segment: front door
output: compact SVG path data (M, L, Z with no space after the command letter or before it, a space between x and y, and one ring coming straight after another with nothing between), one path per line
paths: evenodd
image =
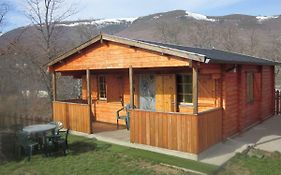
M150 74L142 74L144 75L140 75L139 80L139 105L140 109L149 110L155 111L155 76Z

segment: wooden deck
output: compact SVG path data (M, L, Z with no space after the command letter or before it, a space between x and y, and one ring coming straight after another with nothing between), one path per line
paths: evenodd
M94 121L96 122L92 122L93 133L95 134L98 133L112 131L123 130L127 128L123 125L119 125L118 129L116 124L105 123L103 122Z

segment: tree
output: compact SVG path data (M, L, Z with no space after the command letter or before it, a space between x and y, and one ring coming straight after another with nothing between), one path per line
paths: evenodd
M26 0L27 4L26 14L34 26L39 32L39 36L38 37L41 45L45 53L41 54L48 58L48 62L50 60L57 54L56 49L56 45L57 33L58 25L72 15L76 14L76 11L73 4L68 5L67 1L63 0ZM45 64L37 61L37 56L29 56L33 64L37 67L46 86L46 91L47 89L51 102L53 99L52 94L51 81L51 77L48 72L46 72L47 68L43 65Z
M159 21L161 22L156 22L156 32L157 30L156 36L160 37L160 41L166 43L176 44L180 44L180 33L182 30L180 24L174 25L169 25L167 22L163 21Z
M73 5L68 5L65 0L26 0L27 4L27 10L26 12L27 16L31 21L39 32L41 36L39 37L43 39L42 45L43 43L43 48L45 51L47 55L48 59L50 59L56 54L54 45L55 39L55 34L56 26L62 22L64 20L65 20L72 15L76 13L76 11Z
M8 5L4 3L3 3L1 4L0 5L0 28L3 24L4 18L6 15L8 11ZM1 34L1 30L0 32Z

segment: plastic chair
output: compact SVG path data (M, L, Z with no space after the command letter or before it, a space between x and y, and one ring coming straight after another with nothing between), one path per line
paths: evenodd
M59 131L63 129L63 123L59 121L51 121L53 122L49 122L49 124L53 124L56 125L55 132L55 134L59 134Z
M20 131L16 133L17 143L17 144L19 147L19 154L21 157L21 150L24 149L26 155L27 153L28 155L28 161L30 161L34 147L38 145L38 143L31 140L29 138L28 134L22 131Z
M67 129L65 133L64 131L62 135L61 133L61 137L57 138L56 137L53 141L55 145L56 148L58 149L62 148L65 156L66 154L66 152L68 148L68 141L69 129Z
M117 128L119 128L119 120L125 120L126 124L126 127L128 131L130 127L130 118L129 114L130 116L129 110L131 109L131 105L129 104L128 104L126 105L125 106L118 110L117 109L116 116L117 124ZM121 110L122 111L124 110L126 111L126 115L120 115ZM134 107L135 109L135 106Z

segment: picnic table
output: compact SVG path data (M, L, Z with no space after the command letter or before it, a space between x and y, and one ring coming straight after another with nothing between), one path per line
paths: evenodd
M56 127L56 125L54 124L36 124L34 125L30 125L23 128L23 131L29 134L45 133L49 131L54 131Z
M46 138L46 133L50 131L51 131L53 135L54 134L56 126L57 125L53 124L47 123L49 124L40 124L30 125L23 128L22 130L28 134L29 135L34 135L38 138L40 139L41 137L41 144L39 143L41 147L45 144Z

